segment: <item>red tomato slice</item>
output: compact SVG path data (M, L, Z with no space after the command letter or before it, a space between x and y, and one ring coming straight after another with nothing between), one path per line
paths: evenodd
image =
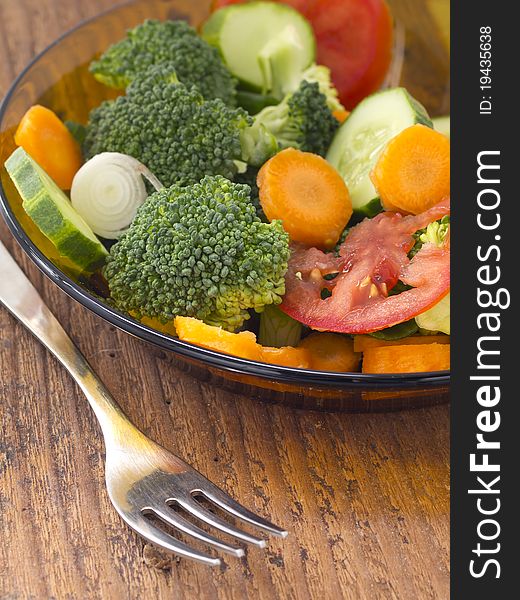
M273 0L282 2L297 9L311 22L316 36L318 49L317 62L330 67L332 74L332 78L339 92L340 98L345 107L350 110L365 97L379 88L384 79L391 60L393 33L393 26L391 14L385 0ZM232 4L240 3L248 0L213 0L213 10Z
M450 204L448 198L420 215L405 216L392 212L384 212L371 219L366 219L352 229L340 249L339 258L313 248L296 247L292 253L286 278L286 292L281 308L285 313L314 329L353 334L362 334L380 330L408 320L429 309L446 295L450 288L449 235L441 248L427 242L410 261L407 255L414 243L413 233L450 212ZM399 280L413 288L392 296L387 295ZM334 279L328 280L323 277L332 273L339 273ZM323 290L327 290L331 295L323 300Z

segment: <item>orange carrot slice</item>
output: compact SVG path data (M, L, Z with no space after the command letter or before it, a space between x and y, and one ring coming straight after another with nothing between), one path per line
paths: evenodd
M370 348L386 346L392 346L430 344L434 343L443 344L450 344L450 336L446 335L415 335L395 340L385 340L376 338L369 335L356 335L354 338L354 352L364 352Z
M178 316L174 322L175 328L178 336L181 340L197 344L204 347L242 358L284 366L303 368L309 368L310 360L308 351L303 348L288 347L278 348L266 347L257 343L255 334L248 331L233 333L224 330L219 327L211 326L198 319Z
M72 181L74 176L81 166L82 158L80 147L64 124L52 110L36 104L26 112L19 125L15 134L15 143L20 146L39 164L61 189L67 190L71 188Z
M338 122L342 124L348 117L350 115L350 111L341 108L334 111L333 110L333 115L338 121Z
M166 323L162 323L159 319L147 317L142 317L139 319L141 323L147 326L157 330L164 333L174 336L176 335L176 329L175 331L174 321L169 321ZM137 318L136 315L131 315L133 316Z
M259 346L256 342L256 336L251 332L246 331L238 333L233 333L223 330L222 328L209 325L200 320L189 317L183 317L177 316L174 322L176 331L178 336L181 340L200 345L204 347L235 356L252 360L260 360L260 350Z
M450 369L450 344L435 344L382 346L369 348L363 353L363 373L392 373L425 372Z
M349 193L342 177L326 160L315 154L302 152L291 147L280 152L264 164L259 173L257 179L262 207L268 219L272 221L277 219L281 220L292 241L323 248L333 248L352 215L352 205Z
M380 197L383 207L387 210L398 211L409 214L418 214L427 210L450 194L450 143L449 138L434 130L419 123L403 130L388 143L371 173L371 179Z
M298 347L299 348L289 346L280 348L267 347L261 346L260 354L262 362L284 366L299 368L311 368L311 359L308 351L304 348Z
M353 340L344 336L332 333L312 333L300 342L299 347L304 348L309 351L311 364L310 368L317 370L341 372L359 372L359 367L361 356L362 355L354 351Z

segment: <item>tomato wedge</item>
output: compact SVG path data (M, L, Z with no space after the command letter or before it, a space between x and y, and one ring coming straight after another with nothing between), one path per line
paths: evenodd
M385 0L273 0L282 2L293 7L302 13L312 24L316 36L318 51L317 62L331 68L333 80L339 92L340 99L346 108L350 110L365 97L379 88L384 79L391 61L393 37L393 23L390 11ZM232 4L240 3L249 0L214 0L212 6L213 10Z
M449 234L441 247L429 243L425 244L411 260L407 256L414 243L413 233L450 212L450 201L446 199L420 215L406 216L392 212L384 212L353 227L341 247L338 257L313 248L298 246L293 249L286 278L286 292L281 308L286 314L314 329L353 334L363 334L380 330L408 320L430 308L447 294L450 288ZM392 296L388 294L399 280L413 288ZM325 277L331 274L338 274L332 280Z

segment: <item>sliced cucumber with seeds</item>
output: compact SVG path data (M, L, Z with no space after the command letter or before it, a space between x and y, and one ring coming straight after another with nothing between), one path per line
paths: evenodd
M202 35L205 40L218 48L229 70L244 84L252 90L264 93L273 93L280 99L291 86L300 81L302 72L314 62L316 57L316 42L312 28L308 21L296 10L286 5L269 2L251 2L251 3L232 5L216 11L203 26Z
M423 106L418 102L403 88L393 88L372 95L364 99L352 112L335 136L326 158L340 173L344 179L349 190L354 210L366 214L373 211L374 202L378 195L370 179L370 174L386 144L404 129L418 123L432 127L432 122Z
M72 207L70 201L64 193L37 163L20 146L5 162L6 169L22 198L24 210L40 230L54 245L62 257L66 257L80 272L92 272L103 264L107 255L107 251L89 227L80 216Z

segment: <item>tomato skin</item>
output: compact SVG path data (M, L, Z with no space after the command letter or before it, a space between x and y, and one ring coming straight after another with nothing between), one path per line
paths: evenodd
M333 80L338 90L342 102L349 111L355 107L363 98L379 89L384 79L391 61L393 38L393 24L390 10L384 0L339 0L335 3L328 0L318 0L308 17L315 29L318 48L318 63L327 65L331 70Z
M352 229L340 249L339 258L315 249L295 248L291 257L286 278L286 293L280 308L290 316L314 329L325 331L354 334L370 333L404 322L429 309L446 295L450 288L450 276L449 235L442 247L426 243L411 261L407 255L414 242L412 235L415 231L449 213L449 201L443 201L421 215L403 217L399 213L385 212L372 219L366 219ZM393 296L387 295L399 280L413 288ZM339 273L334 279L328 280L323 277L334 272ZM322 294L324 289L329 291L329 297L323 299Z
M318 51L317 62L327 66L331 69L333 81L338 90L341 102L349 111L365 97L379 88L383 82L392 58L393 30L393 21L386 0L272 0L282 2L298 10L311 22L316 36ZM213 0L212 11L233 4L241 3L249 0Z

